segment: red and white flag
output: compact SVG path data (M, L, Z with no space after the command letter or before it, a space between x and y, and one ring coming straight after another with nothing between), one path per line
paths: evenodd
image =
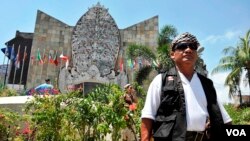
M68 59L68 57L63 55L62 53L60 56L60 57L62 60L67 61Z
M68 57L63 55L63 52L60 56L61 60L66 61L66 62L65 66L67 70L69 63L69 58Z

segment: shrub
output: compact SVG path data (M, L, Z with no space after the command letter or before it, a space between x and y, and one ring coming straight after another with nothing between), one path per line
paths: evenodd
M248 107L235 107L234 105L230 104L226 105L225 104L225 108L232 119L233 123L233 124L240 125L246 124L250 124L250 108Z

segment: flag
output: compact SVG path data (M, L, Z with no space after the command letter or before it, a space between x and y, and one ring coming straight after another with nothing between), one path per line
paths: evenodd
M137 62L136 58L133 62L133 67L131 68L137 69Z
M12 48L13 47L9 46L5 48L2 48L1 50L8 58L9 59L10 59Z
M57 54L57 50L56 53L54 57L54 61L53 59L55 65L57 66L58 65Z
M127 59L127 62L128 66L132 69L133 68L133 64L130 58L128 61Z
M69 60L68 57L63 55L63 52L60 56L61 60L66 61L65 67L66 67L67 70L69 64Z
M49 52L49 62L50 64L54 64L54 60L52 56L52 54L53 53Z
M120 61L120 72L123 72L123 58L121 58Z
M68 57L63 55L62 53L60 56L60 57L62 60L67 61L68 59Z
M43 62L40 52L40 51L38 47L37 56L37 62L38 60L40 64L43 64Z
M11 61L14 61L16 56L15 55L14 47L12 47L10 58Z
M21 61L20 56L20 51L18 49L18 52L15 58L15 66L18 70L20 67L20 59Z
M1 49L4 54L3 64L5 64L5 61L6 55L9 60L10 58L10 53L12 48L10 46L9 48L7 47L5 48L3 48ZM7 63L8 63L8 62L7 61Z

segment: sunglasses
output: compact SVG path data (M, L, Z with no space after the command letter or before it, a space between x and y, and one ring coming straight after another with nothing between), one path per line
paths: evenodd
M192 50L195 50L196 51L198 47L197 46L195 43L180 43L176 44L173 48L172 51L179 50L184 51L182 50L186 50L188 47Z

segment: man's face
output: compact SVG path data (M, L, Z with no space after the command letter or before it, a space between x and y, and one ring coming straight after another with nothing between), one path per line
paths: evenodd
M128 87L128 92L130 93L134 92L134 88L131 86Z
M178 43L174 48L171 53L171 57L173 60L178 65L192 65L194 66L196 61L198 57L197 52L197 46L191 43L183 42L179 43Z

